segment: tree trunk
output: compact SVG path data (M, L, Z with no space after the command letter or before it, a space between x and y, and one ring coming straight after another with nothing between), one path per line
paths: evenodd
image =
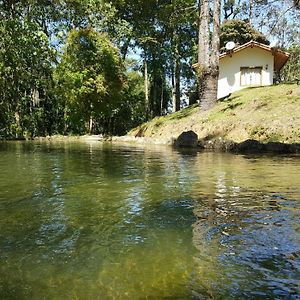
M204 0L200 2L199 7L199 23L198 56L198 73L203 73L209 66L209 43L210 36L209 25L209 0Z
M209 0L204 0L200 3L199 10L199 35L198 58L198 76L199 86L200 108L204 111L210 109L216 104L217 100L218 77L219 73L219 49L220 43L219 39L220 23L220 0L214 0L213 21L213 28L212 37L210 40L210 26L209 22L210 18L209 13Z
M249 23L251 26L253 22L252 18L253 20L253 0L250 0L249 3Z
M63 120L63 128L64 126L63 130L65 136L67 134L68 126L67 120L68 118L67 105L65 102L64 104L64 108L63 113L64 111Z
M176 30L174 30L173 39L175 45L174 54L174 66L173 83L172 81L173 87L173 112L179 111L180 109L180 80L181 70L180 53L179 38L178 34Z
M145 100L145 112L147 119L149 116L150 109L149 96L149 88L148 71L148 66L146 58L144 60L144 82Z
M18 111L16 109L15 113L14 118L15 116L15 122L17 129L15 133L16 140L17 139L21 137L19 135L21 127L20 124L20 115Z
M92 134L93 130L93 119L92 115L90 115L89 122L89 134Z
M180 109L180 76L181 70L180 59L179 57L175 59L174 66L174 72L172 72L172 96L173 112L179 111Z
M214 106L217 102L218 83L219 71L220 39L220 19L221 1L219 0L215 0L214 3L213 24L212 46L210 61L210 65L211 71L210 69L211 80L212 80L216 81L211 85L212 90L211 93L212 100L211 105Z
M201 98L200 107L203 112L212 108L216 105L216 101L217 99L216 94L218 82L218 76L214 75L216 74L206 74L202 81L202 88L201 93L202 91Z
M180 109L180 76L181 70L180 59L179 55L177 55L175 65L175 98L176 108L175 106L176 111L179 111Z
M160 115L163 115L163 111L164 97L164 86L163 82L164 84L164 79L162 78L161 92L160 103Z
M172 88L172 111L175 112L176 112L176 98L175 83L175 75L174 68L172 68L171 80Z
M215 0L214 3L213 23L213 29L212 46L211 63L212 67L218 69L219 65L220 45L220 17L221 5L221 1L219 0Z
M150 118L152 118L159 115L159 110L160 112L159 105L158 90L159 86L157 74L154 73L153 76L151 86L151 95L150 114L149 112Z
M88 133L91 134L93 133L94 120L93 119L93 105L94 104L90 103L90 107L89 116L88 124L87 125Z
M199 29L198 52L198 67L197 72L199 84L199 97L201 110L205 110L212 105L207 105L212 101L209 97L210 93L211 92L206 90L209 88L210 84L208 84L209 76L209 62L210 42L209 19L209 0L202 0L199 5Z

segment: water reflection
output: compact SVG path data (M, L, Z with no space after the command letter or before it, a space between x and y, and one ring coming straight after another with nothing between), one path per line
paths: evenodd
M225 299L266 299L281 298L298 299L300 279L300 233L299 212L300 164L299 157L250 157L210 153L184 153L162 148L149 148L119 147L103 144L63 143L9 143L0 145L0 299Z
M204 197L202 195L193 211L198 218L193 227L193 243L199 251L195 258L197 269L197 282L194 286L194 295L198 298L204 297L213 298L223 297L233 299L250 298L257 299L282 298L297 299L300 293L300 272L299 199L294 199L299 182L293 178L298 184L294 185L289 179L290 172L295 173L297 166L292 164L283 173L278 173L274 169L262 168L258 159L258 168L252 168L253 159L250 159L250 164L242 157L236 156L226 160L215 168L213 174L208 174L211 180ZM282 170L282 164L285 158L280 161L269 158L273 166ZM241 172L237 172L241 165L248 167ZM274 191L274 181L278 181L282 179ZM205 171L201 170L202 176Z

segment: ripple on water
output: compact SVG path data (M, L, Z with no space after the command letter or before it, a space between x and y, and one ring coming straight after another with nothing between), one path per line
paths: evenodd
M211 295L223 295L227 297L239 299L240 297L257 298L281 297L291 299L298 299L300 292L300 237L299 233L300 223L300 201L289 199L283 195L263 195L259 193L250 197L236 198L234 202L218 202L212 206L208 210L198 206L195 210L196 214L201 217L194 227L194 245L200 250L199 261L211 261L213 256L215 260L212 266L215 272L219 272L220 278L219 284L214 282L214 278L202 275L202 279L210 283L203 288L206 292L214 286L215 292L211 291ZM204 295L204 291L200 289L200 294ZM249 205L250 201L256 205ZM200 265L200 269L204 267Z
M0 299L201 299L295 299L299 298L300 251L299 196L299 162L296 158L272 157L250 157L202 152L191 155L169 150L153 150L116 147L102 144L64 143L12 143L1 150L0 161Z

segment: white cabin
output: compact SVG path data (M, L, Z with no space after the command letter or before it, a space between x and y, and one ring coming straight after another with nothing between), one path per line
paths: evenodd
M268 86L273 84L274 73L280 70L288 60L289 54L285 52L257 42L251 41L247 43L237 47L220 55L218 89L218 99L225 97L234 92L247 87L262 86Z

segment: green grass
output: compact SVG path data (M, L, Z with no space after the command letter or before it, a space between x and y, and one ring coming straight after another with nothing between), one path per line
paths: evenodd
M197 104L181 110L181 111L162 117L158 117L132 130L128 135L151 137L168 139L176 137L183 131L192 130L196 132L200 138L208 139L212 137L220 137L238 142L251 138L263 142L275 141L291 143L300 142L300 87L296 85L277 85L273 86L256 88L249 88L235 93L218 104L212 109L206 112L201 112Z

